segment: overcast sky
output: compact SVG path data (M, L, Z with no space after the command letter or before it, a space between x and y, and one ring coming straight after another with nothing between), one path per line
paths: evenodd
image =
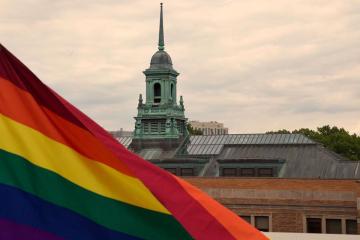
M207 121L214 120L225 123L232 133L255 133L286 128L291 130L303 127L314 128L327 124L344 127L352 132L360 133L360 2L356 0L187 0L178 1L164 1L165 39L166 51L172 56L174 67L180 74L178 78L178 95L183 95L187 117L191 120ZM132 131L136 112L138 93L145 93L145 78L142 72L148 67L152 54L156 51L159 16L159 1L147 0L68 0L63 1L45 0L0 0L0 42L18 57L43 81L107 129L112 130L123 128Z

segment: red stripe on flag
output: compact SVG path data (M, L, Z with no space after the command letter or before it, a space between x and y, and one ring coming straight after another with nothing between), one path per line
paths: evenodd
M7 94L0 94L0 112L16 121L28 126L42 133L48 137L73 149L86 157L103 163L127 175L134 177L134 175L125 164L121 161L93 135L83 128L81 128L57 115L48 109L37 104L34 98L26 91L19 88L10 82L0 77L0 90Z
M50 88L48 87L38 79L34 73L33 73L18 59L3 46L0 43L0 76L7 80L11 82L20 88L30 93L39 104L46 107L58 115L66 119L79 127L84 128L81 122L75 117L69 111L66 107L62 105L60 101L50 92Z

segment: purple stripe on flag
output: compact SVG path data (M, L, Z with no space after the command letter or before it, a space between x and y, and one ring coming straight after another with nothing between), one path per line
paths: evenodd
M52 234L24 225L20 225L16 223L7 220L1 219L0 220L0 239L22 240L26 239L27 240L37 240L41 239L52 240L63 240L63 239Z

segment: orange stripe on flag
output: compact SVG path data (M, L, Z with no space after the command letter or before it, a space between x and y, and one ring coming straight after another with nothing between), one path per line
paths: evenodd
M124 163L123 163L97 139L90 133L61 117L44 107L38 104L30 94L14 85L10 82L0 77L0 90L7 93L0 95L0 112L5 115L44 134L49 137L72 148L88 158L101 162L111 167L116 169L124 174L135 177Z

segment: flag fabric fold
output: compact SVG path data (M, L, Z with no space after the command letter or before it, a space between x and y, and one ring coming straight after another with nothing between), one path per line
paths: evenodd
M0 202L0 239L170 239L223 239L266 240L265 236L250 225L207 195L185 181L155 166L129 151L109 135L105 130L44 84L22 63L4 47L0 45Z

